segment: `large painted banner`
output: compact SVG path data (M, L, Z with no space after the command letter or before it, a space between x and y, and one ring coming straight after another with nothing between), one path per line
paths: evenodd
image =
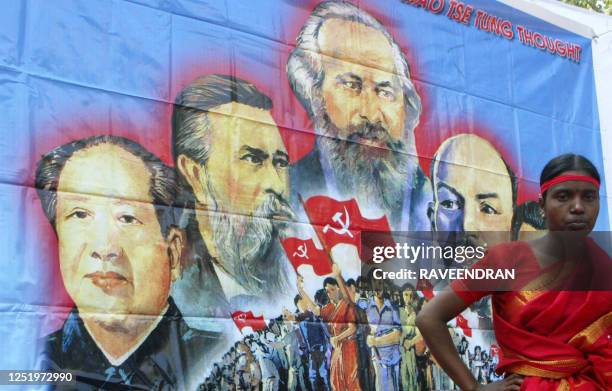
M3 1L0 22L0 222L3 236L0 305L0 358L1 382L28 387L63 384L77 389L282 390L445 390L457 387L428 349L415 324L416 314L450 281L430 274L415 280L376 280L372 250L364 232L375 231L383 245L445 232L464 244L483 247L520 239L547 226L538 203L541 170L550 159L568 152L587 157L601 174L601 205L595 231L609 231L603 152L590 40L492 0L252 1L208 0ZM495 371L503 351L494 335L490 300L482 299L447 324L455 346L476 380L485 385L504 377Z

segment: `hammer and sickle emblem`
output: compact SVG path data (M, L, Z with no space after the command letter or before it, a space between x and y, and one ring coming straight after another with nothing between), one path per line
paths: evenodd
M353 239L353 234L349 231L350 222L350 218L346 207L344 207L344 213L340 212L335 213L331 220L340 225L340 229L333 227L328 224L325 225L323 229L323 233L327 233L330 228L334 232L339 235L347 235ZM343 221L342 216L346 216Z
M296 255L301 258L304 258L309 259L307 252L307 248L305 244L303 244L298 247L299 252L297 251L293 253L293 256L297 256Z

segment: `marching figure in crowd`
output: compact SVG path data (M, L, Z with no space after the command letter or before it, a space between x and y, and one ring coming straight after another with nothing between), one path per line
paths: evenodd
M457 347L458 352L461 359L467 366L470 366L470 361L469 344L466 338L462 337L460 341L460 343Z
M288 156L278 129L271 115L272 101L251 83L231 76L209 75L199 78L183 89L176 99L172 120L174 156L182 187L184 204L190 210L186 221L189 250L185 275L175 289L178 305L186 312L197 317L226 317L228 308L235 309L245 306L252 308L266 299L284 297L288 287L286 259L277 238L293 215L287 201L289 191Z
M373 362L371 358L371 349L368 343L368 338L370 334L370 328L366 311L369 304L368 294L360 287L364 285L365 279L359 277L357 281L351 279L347 280L346 285L348 292L348 296L352 302L356 304L357 318L357 331L356 336L359 352L359 365L360 383L363 389L368 390L376 387L374 369ZM371 285L366 291L370 292Z
M254 345L255 351L255 355L257 359L259 367L261 371L261 379L262 391L273 391L278 390L279 374L277 368L274 364L269 353L265 347L264 343L257 343Z
M476 346L474 349L474 353L470 357L470 368L472 373L474 377L479 383L483 383L487 377L484 371L486 362L483 358L483 354L482 350L480 346Z
M398 45L382 24L366 12L347 2L327 1L319 4L313 11L301 30L287 64L288 77L294 92L311 118L317 136L315 148L296 164L292 172L292 195L306 198L312 195L327 194L336 198L357 198L358 204L388 216L392 225L398 229L429 230L426 212L431 193L427 178L419 167L416 151L414 133L421 111L420 99L411 80L407 62Z
M249 348L247 347L245 343L239 343L236 347L236 356L234 359L236 366L233 383L237 390L251 390L253 387L253 380L257 379L257 385L261 379L258 373L254 373L252 364L254 363L255 359Z
M376 386L376 391L393 390L400 390L400 384L399 368L400 364L400 316L397 307L393 305L387 296L389 292L385 290L383 279L370 278L373 294L368 303L366 311L368 323L372 332L367 338L367 343L371 350L371 358L375 368Z
M60 267L65 288L75 305L61 329L48 336L43 361L44 367L53 370L74 372L79 388L189 389L198 380L221 339L218 334L201 332L188 327L170 296L171 285L180 275L184 235L177 227L177 210L173 207L178 188L173 170L165 165L155 156L133 141L115 136L96 136L62 145L43 156L36 167L36 186L43 209L57 236Z
M612 330L612 292L609 287L612 264L609 255L587 236L592 231L599 212L599 173L589 160L580 155L564 154L551 160L544 168L540 177L541 196L540 205L543 210L548 231L545 236L526 242L519 241L502 244L490 249L484 259L476 263L474 267L488 269L513 268L521 271L521 275L501 292L498 288L499 281L456 279L447 289L436 296L417 316L417 324L429 348L440 364L463 390L477 390L607 390L612 388L612 348L609 343ZM495 334L501 351L497 373L508 375L503 380L484 386L477 381L474 374L483 375L479 367L473 374L459 357L446 328L446 322L462 312L467 306L487 295L492 295Z
M409 391L417 391L417 375L416 352L416 344L421 338L415 323L416 313L414 306L414 300L416 293L415 289L411 285L407 285L403 288L402 295L403 305L399 310L400 314L401 334L400 340L401 352L401 365L400 369L402 389Z
M312 301L304 289L302 276L298 276L298 292L305 301L308 308L312 308L314 314L321 317L321 319L327 326L331 335L330 340L332 351L330 366L330 381L332 390L337 391L346 389L361 390L359 379L358 352L356 338L356 311L355 306L341 291L338 280L342 278L336 265L334 274L336 278L332 277L326 278L323 284L330 301L329 303L323 306L319 306Z
M307 363L303 353L306 346L306 340L302 332L301 327L303 323L296 323L294 315L285 309L283 315L283 322L280 326L282 331L282 338L278 344L285 349L287 360L287 389L290 391L307 390L306 380ZM296 306L298 301L299 296L296 296Z
M285 316L289 320L297 322L298 330L303 340L301 349L308 363L308 378L312 389L319 389L330 390L329 379L329 364L327 361L326 356L329 349L329 336L325 324L307 307L306 300L302 296L298 294L294 301L297 308L297 312L296 316L286 311Z

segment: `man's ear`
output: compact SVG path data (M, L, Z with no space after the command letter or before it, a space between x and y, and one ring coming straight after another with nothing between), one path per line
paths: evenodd
M171 278L173 282L177 280L181 277L182 273L182 264L185 240L185 231L174 226L170 227L170 228L166 239L169 245L168 248L168 252L170 263L171 274Z
M192 190L197 202L202 205L209 205L210 197L206 184L208 179L207 177L207 173L203 166L192 159L183 154L180 154L177 159L177 169L190 186Z

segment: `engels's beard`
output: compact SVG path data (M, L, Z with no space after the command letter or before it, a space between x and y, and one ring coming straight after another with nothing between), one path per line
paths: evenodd
M416 166L412 161L406 144L402 139L395 140L381 123L374 124L366 120L356 126L352 125L348 128L341 131L329 118L326 112L316 114L314 121L317 131L324 135L316 138L322 157L328 157L338 189L345 197L355 197L367 200L367 202L391 212L401 209L405 188L410 185ZM365 140L374 142L380 146L364 145ZM340 133L349 135L346 139L337 138Z
M251 294L256 295L281 293L288 285L285 270L284 253L276 237L286 229L286 222L277 218L283 216L291 221L296 217L285 200L273 194L269 194L265 200L254 212L253 216L221 213L215 213L212 217L213 238L219 254L218 262L235 280Z

